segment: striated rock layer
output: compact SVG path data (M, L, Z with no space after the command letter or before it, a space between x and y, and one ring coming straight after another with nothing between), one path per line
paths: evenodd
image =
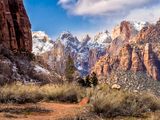
M31 25L25 9L23 4L23 0L0 0L0 43L2 44L7 48L15 52L21 51L26 52L31 52L32 50L32 40L31 29Z
M106 77L110 75L113 71L131 71L135 72L135 73L140 71L146 73L154 79L156 80L160 80L160 28L160 21L159 21L154 25L152 25L144 26L140 32L136 31L137 32L133 32L133 28L131 24L125 21L120 24L120 26L116 27L113 32L112 35L113 40L108 50L109 52L110 53L105 56L101 57L97 63L95 65L92 70L92 72L96 72L98 76L102 76Z

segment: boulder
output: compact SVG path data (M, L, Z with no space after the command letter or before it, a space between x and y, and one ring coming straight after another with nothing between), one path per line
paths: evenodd
M114 84L114 86L113 84L111 88L114 89L120 90L121 88L121 86L117 84Z

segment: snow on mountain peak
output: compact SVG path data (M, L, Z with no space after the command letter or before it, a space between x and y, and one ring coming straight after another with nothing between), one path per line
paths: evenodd
M144 27L148 26L150 24L148 22L140 21L142 22L132 21L131 23L137 31L139 31Z
M84 36L83 35L81 42L89 42L87 41L91 40L91 38L88 34Z
M43 31L35 31L37 32L32 32L32 37L35 38L47 40L51 40L51 38Z
M71 51L72 49L77 50L80 43L78 39L76 38L78 37L74 37L71 33L67 31L68 32L62 32L58 38L57 41L60 41L67 49L68 47L71 48Z
M99 44L103 44L110 43L112 40L110 33L106 30L106 31L98 33L94 38L95 39L93 40Z
M36 31L38 32L32 32L33 44L32 52L36 55L38 55L44 53L48 51L50 51L53 46L53 42L52 44L53 41L51 39L45 32L41 31Z

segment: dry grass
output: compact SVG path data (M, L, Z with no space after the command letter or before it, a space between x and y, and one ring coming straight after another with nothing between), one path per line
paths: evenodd
M130 116L137 117L142 116L143 113L150 112L155 112L156 110L160 110L160 99L153 95L144 93L145 94L131 93L122 91L114 90L113 90L106 86L98 86L100 87L96 88L92 94L90 101L91 106L90 109L93 112L101 116L106 117L126 116Z
M61 85L44 85L46 86L31 85L13 84L11 85L6 85L0 88L0 103L21 103L19 104L28 103L35 103L41 101L53 101L70 102L78 102L84 95L84 90L78 86L73 85L69 84Z
M33 85L11 84L13 85L6 85L0 88L0 103L34 103L42 101L48 101L67 102L74 103L79 102L82 98L87 97L90 99L89 108L89 112L88 110L87 114L91 114L98 115L98 117L107 117L128 116L137 117L141 116L145 113L151 112L155 112L160 109L160 99L157 97L151 94L141 93L132 93L120 90L114 90L109 87L110 86L104 85L99 85L95 88L82 88L82 87L71 84L57 85L50 84L42 86L34 85Z

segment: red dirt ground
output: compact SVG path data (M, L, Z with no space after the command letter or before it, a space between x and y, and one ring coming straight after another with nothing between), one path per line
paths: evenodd
M47 113L31 113L28 115L21 114L21 115L16 114L4 113L5 112L0 113L0 120L64 120L62 119L72 117L78 115L82 109L82 108L80 105L76 104L67 104L51 103L39 103L35 106L46 109L47 110L51 110L51 112ZM25 105L0 105L1 108L14 108L18 109L19 108L31 107L34 105L32 104L27 104Z

